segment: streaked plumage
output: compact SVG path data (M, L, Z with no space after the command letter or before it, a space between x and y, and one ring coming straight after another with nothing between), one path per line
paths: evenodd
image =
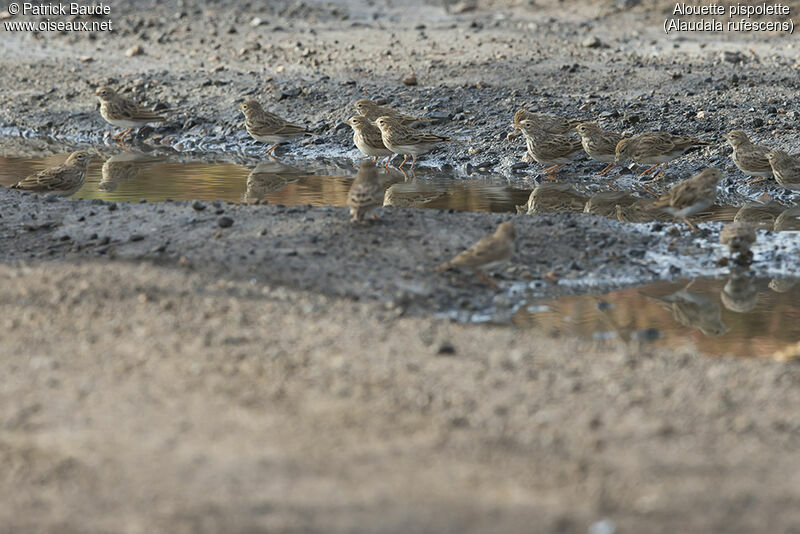
M405 208L417 207L442 198L448 195L448 192L438 191L418 191L420 190L409 191L401 190L405 184L395 184L386 189L384 194L383 205Z
M734 130L725 135L726 139L733 149L731 157L736 166L743 172L750 176L760 178L768 178L772 176L772 170L766 156L771 149L765 146L753 144L750 140L746 133L740 130Z
M790 208L781 213L775 220L773 228L774 231L800 231L800 208Z
M621 222L639 223L650 222L668 222L673 220L672 216L661 209L654 206L654 201L649 199L637 199L636 201L627 206L621 205L615 205L616 218Z
M597 161L609 163L610 164L600 171L601 175L606 173L613 167L616 157L616 148L618 143L624 137L620 134L602 129L595 123L589 122L584 122L576 125L576 130L580 136L582 145L585 152L593 159Z
M717 195L717 185L723 174L716 169L710 168L703 171L697 175L681 182L670 188L668 192L654 202L654 207L663 209L677 218L683 219L694 231L696 227L687 219L693 215L707 209L715 203Z
M507 221L501 223L493 234L485 237L447 262L436 267L437 273L453 268L461 268L473 270L481 274L483 270L490 271L494 270L505 264L510 258L514 250L515 231L513 222Z
M734 222L741 222L752 223L762 227L769 228L773 226L775 220L787 207L775 201L771 201L765 204L760 202L747 202L739 209L734 217Z
M567 118L550 114L533 112L523 109L519 109L515 114L513 120L514 125L517 125L524 120L528 120L532 122L536 128L552 134L565 134L574 131L575 127L583 121L582 119Z
M123 138L129 134L133 128L137 128L150 123L166 121L165 117L130 100L117 94L115 90L108 86L101 86L95 92L95 96L99 99L101 116L109 123L114 126L127 129L113 136L115 140Z
M733 273L723 288L720 294L720 299L725 307L729 310L738 313L745 313L750 311L756 306L758 299L758 292L751 277L746 273Z
M358 222L363 221L367 213L383 204L384 190L374 165L369 161L362 161L357 175L350 188L348 196L347 205L350 209L351 218L353 222Z
M697 138L675 135L665 132L655 131L657 132L646 132L633 137L620 140L616 148L615 163L629 158L639 164L653 166L641 173L641 176L648 174L660 164L664 166L656 176L664 172L669 162L679 157L692 147L709 145L710 143Z
M272 144L265 153L272 155L279 144L310 133L305 127L289 122L274 114L264 110L256 100L248 99L239 106L245 117L245 124L247 132L256 140L267 144Z
M29 192L54 194L60 196L68 196L73 194L81 188L85 181L87 168L92 156L85 150L72 152L64 163L41 171L27 177L13 185L9 188Z
M401 154L405 157L399 167L403 167L407 160L409 155L413 156L411 168L413 170L417 157L432 150L437 143L451 141L450 138L415 129L404 125L399 120L389 116L381 116L376 120L376 124L380 130L383 144L395 154Z
M571 184L561 183L543 183L536 186L532 191L526 204L521 206L517 206L518 213L526 213L529 215L538 215L547 213L564 212L583 212L588 198L576 190Z
M405 114L394 109L389 106L379 105L368 99L361 99L354 103L354 107L360 115L365 117L370 121L375 122L379 117L388 116L405 125L409 125L416 122L429 122L431 119L419 118Z
M547 167L546 172L553 172L562 165L570 163L583 151L580 139L564 135L549 133L536 127L535 123L527 119L519 122L517 126L525 136L528 153L536 162Z
M781 150L776 149L767 153L767 157L773 172L776 182L786 189L800 191L800 159L796 158Z
M358 115L349 118L347 122L351 127L353 131L353 140L356 147L366 156L373 157L375 163L379 157L387 157L386 164L387 166L392 153L383 143L381 131L376 125L365 116Z
M598 193L591 196L586 203L583 212L605 217L616 218L616 206L619 205L625 207L630 205L637 201L637 197L621 191L611 191Z

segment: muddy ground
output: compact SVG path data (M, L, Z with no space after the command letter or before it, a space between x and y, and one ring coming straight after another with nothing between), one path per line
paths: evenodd
M452 323L438 315L490 309L502 318L530 295L604 289L659 279L721 274L717 222L692 235L662 223L630 225L578 213L534 216L385 208L378 222L354 228L343 209L192 203L124 204L56 199L0 190L0 367L5 378L0 395L0 532L588 532L794 532L800 522L797 465L800 428L800 372L793 364L707 357L637 345L602 345L510 327ZM510 115L521 105L573 116L601 116L608 126L633 132L659 127L716 141L674 164L659 189L711 163L727 171L719 202L733 205L766 193L788 204L797 200L770 183L749 187L731 163L721 137L736 126L763 142L797 152L795 47L781 36L711 35L663 36L661 8L634 2L563 5L542 3L428 4L270 2L266 5L180 1L113 4L114 34L2 34L0 130L10 136L45 136L23 146L16 137L0 138L0 148L10 155L110 144L92 92L96 85L109 82L148 104L171 109L169 125L144 130L132 144L191 157L257 162L261 148L246 138L236 103L255 95L276 112L309 125L319 137L279 149L283 156L358 159L343 123L357 97L376 97L435 119L430 129L468 141L441 149L423 161L467 180L500 173L521 188L541 179L537 167L520 161L525 145L505 141ZM463 274L434 275L429 269L508 219L514 219L520 237L511 267L498 278L500 293ZM762 276L797 275L798 240L761 231L754 269ZM567 167L563 180L587 182L594 163ZM621 188L638 188L628 168L614 178ZM407 88L399 80L413 67L421 85ZM137 43L144 53L125 55ZM601 45L583 46L594 35Z

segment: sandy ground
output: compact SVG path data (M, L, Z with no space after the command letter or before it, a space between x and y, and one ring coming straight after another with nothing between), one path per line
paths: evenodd
M0 191L0 368L0 532L116 533L281 532L581 532L614 524L618 532L798 532L800 372L793 364L707 357L640 346L603 346L518 329L450 323L435 317L440 310L508 309L522 293L495 293L469 276L433 275L428 269L512 217L521 237L504 288L537 282L556 293L716 272L718 224L697 235L674 235L669 224L627 225L580 214L525 216L386 209L377 223L353 229L342 210L203 204L126 205L50 199ZM143 102L171 108L169 124L142 132L135 145L256 161L260 148L246 138L235 103L255 95L277 112L309 125L319 137L281 150L285 155L356 158L344 120L354 99L376 96L437 119L432 130L469 141L437 151L426 161L465 178L498 173L525 185L539 179L536 166L519 163L525 146L504 141L510 116L521 105L573 116L601 116L609 126L634 132L657 127L708 137L716 143L675 163L661 189L710 163L727 171L719 202L736 205L765 192L788 203L796 199L770 184L748 187L731 163L721 135L742 126L758 140L797 152L795 44L781 36L705 35L663 36L660 12L647 3L597 3L568 10L550 3L478 3L478 10L448 14L438 3L272 2L265 6L184 1L121 3L112 7L118 31L110 35L2 33L0 132L52 136L63 147L109 142L92 93L99 83L111 83ZM797 241L762 232L755 267L763 274L797 274ZM563 172L565 181L586 181L589 163ZM407 88L398 81L413 67L421 85ZM635 190L630 170L622 169L617 185ZM18 154L19 142L2 138L2 151ZM222 216L234 219L231 228L218 227ZM58 149L40 139L39 152ZM602 46L582 46L593 35ZM137 43L144 54L125 55Z

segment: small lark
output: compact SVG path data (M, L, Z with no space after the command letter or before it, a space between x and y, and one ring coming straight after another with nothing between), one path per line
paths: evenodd
M626 159L630 159L637 163L652 166L641 173L640 177L648 174L661 164L663 169L654 176L657 177L665 171L669 162L681 156L689 149L695 146L706 146L711 143L696 138L675 135L665 132L646 132L633 137L620 140L616 148L615 162Z
M247 132L256 140L267 144L273 144L266 152L271 157L278 145L298 137L312 134L304 127L287 121L270 112L265 111L257 101L252 99L248 99L239 106L245 117L245 124Z
M401 154L405 157L398 168L402 168L408 159L409 154L413 157L411 168L413 170L418 156L432 150L437 143L451 141L450 138L414 129L404 125L397 119L387 116L381 116L375 121L381 132L382 140L385 146L395 154Z
M800 191L800 159L794 157L781 150L772 150L766 154L773 172L776 182L786 189Z
M620 134L602 129L595 123L589 122L584 122L577 125L576 129L581 138L581 142L585 152L594 160L609 163L606 167L599 172L601 176L607 174L615 164L616 156L616 147L619 142L624 137Z
M749 223L739 222L734 222L724 226L720 233L720 243L728 247L730 253L744 253L750 250L750 247L755 243L756 239L755 227Z
M348 118L347 123L353 128L353 140L356 147L365 155L374 158L372 163L376 163L378 159L385 156L387 158L383 167L387 167L393 153L384 144L382 138L381 131L374 123L364 116L359 115Z
M574 188L571 184L561 183L543 183L537 185L532 191L526 204L517 207L517 213L525 213L529 215L538 215L547 213L566 212L583 212L588 199Z
M773 228L774 231L800 231L800 208L790 208L781 213L775 220Z
M703 171L697 175L681 182L669 189L668 193L654 202L654 207L661 208L676 217L684 220L692 231L697 231L697 227L689 221L690 216L707 209L715 203L717 195L717 184L723 175L719 170L711 168Z
M128 99L117 94L111 87L101 86L94 92L101 104L100 111L103 118L111 125L127 129L113 136L114 141L124 139L133 129L141 127L149 123L166 121L165 117L143 107Z
M516 126L524 134L529 155L538 163L546 166L545 173L554 173L562 166L571 162L582 150L582 145L580 140L565 135L549 133L536 127L535 123L527 119L519 122Z
M578 124L584 121L580 119L567 118L549 114L532 112L520 108L514 115L513 124L517 125L524 120L528 120L532 122L536 128L552 134L566 134L572 132Z
M619 206L627 207L637 201L637 197L632 196L628 193L620 191L612 191L608 192L603 192L592 195L585 204L583 212L604 217L616 218L616 207Z
M430 122L431 119L421 118L414 117L400 112L388 106L379 105L368 99L362 99L355 102L354 107L360 115L366 117L369 121L374 122L379 118L386 116L394 119L404 125L409 125L418 122Z
M462 252L449 261L442 264L435 268L435 272L442 272L454 268L462 268L474 271L487 283L493 287L498 287L485 273L485 271L493 271L504 265L510 258L514 250L515 230L512 221L505 221L499 225L494 233L481 239L472 246Z
M384 190L383 186L378 176L377 171L372 163L368 161L362 161L358 173L351 186L348 196L347 205L350 209L351 218L353 222L361 222L370 211L383 205Z
M92 157L87 151L80 150L72 153L63 164L43 170L27 177L13 185L9 188L30 192L54 194L58 196L70 196L79 190L85 182L87 167Z
M654 206L654 201L649 199L639 199L627 206L621 205L615 205L616 218L621 222L637 223L652 222L656 221L661 222L668 222L674 220L671 215Z
M748 182L751 184L760 182L772 176L772 171L766 154L772 149L762 145L756 145L752 143L746 133L740 130L734 130L725 135L726 139L733 149L732 159L736 166L743 172L748 175L757 178Z
M787 207L775 201L771 201L767 203L755 202L747 202L740 208L734 217L734 222L743 222L755 224L760 227L769 228L773 226L775 220Z

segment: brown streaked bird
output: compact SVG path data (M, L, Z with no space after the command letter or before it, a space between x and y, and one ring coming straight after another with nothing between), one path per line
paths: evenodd
M367 99L362 99L355 102L354 106L357 112L362 116L366 117L369 121L374 122L380 117L387 116L392 118L404 125L409 125L418 122L430 122L432 119L423 118L419 118L405 114L394 109L389 106L385 106L377 104L371 100Z
M636 201L627 206L619 205L615 207L616 218L621 222L637 223L654 222L668 222L673 220L672 216L661 209L654 206L654 201L649 199L637 199Z
M435 272L442 272L454 268L462 268L474 271L487 283L493 287L498 287L486 274L486 270L490 272L497 269L507 263L514 251L515 229L512 221L505 221L499 225L493 234L485 237L447 262L442 264L435 268Z
M273 145L267 149L266 154L273 156L274 151L280 144L302 136L312 134L305 127L289 122L278 116L263 109L259 102L253 99L246 99L238 108L244 113L246 130L255 140Z
M720 243L728 247L730 253L746 253L755 242L756 238L755 228L752 224L739 221L728 224L720 231Z
M674 135L666 132L654 131L640 134L636 136L620 140L616 148L615 163L625 159L630 159L639 164L653 165L639 175L644 177L660 165L664 167L654 176L657 177L664 172L671 161L679 157L692 147L709 145L709 142L693 137Z
M542 183L534 187L529 196L527 203L517 207L517 213L525 213L529 215L538 215L547 213L566 212L583 212L588 198L576 190L571 184L563 183Z
M773 172L776 182L784 188L789 190L800 191L800 159L789 155L784 151L775 149L767 153L767 157Z
M619 191L611 191L597 193L591 196L586 203L583 212L609 218L616 218L617 206L627 207L637 201L637 197L625 192Z
M575 128L581 138L581 142L584 149L591 159L609 164L599 172L600 176L607 174L615 164L616 156L616 149L617 145L623 136L615 132L601 129L596 123L588 122L579 123Z
M350 125L353 131L353 140L356 147L365 155L374 158L373 163L377 162L378 158L387 157L383 167L387 167L393 153L383 143L381 131L375 124L366 117L361 115L357 115L349 118L346 122Z
M800 208L790 208L781 213L775 220L773 227L773 231L800 231Z
M741 206L734 217L733 221L751 223L764 228L772 228L776 219L787 207L773 200L772 200L766 203L756 202L748 202Z
M753 144L745 132L741 130L733 130L724 136L733 149L731 157L736 166L743 172L756 179L748 181L749 184L757 183L767 179L772 176L772 170L766 155L771 149L765 146Z
M114 135L112 139L117 140L124 139L135 128L141 127L149 123L164 122L166 118L155 112L143 107L129 99L118 95L116 91L108 86L101 86L95 90L95 96L100 100L100 114L110 125L127 129Z
M796 278L774 278L769 281L768 287L773 291L777 293L785 293L789 291L797 285L800 281Z
M519 122L516 127L521 130L525 137L528 153L536 162L547 167L544 172L547 174L554 173L562 166L569 163L582 152L582 145L580 140L569 136L549 133L536 127L534 122L526 119Z
M536 128L552 134L565 134L573 132L575 127L583 121L582 119L567 118L550 114L533 112L523 109L519 109L515 114L513 120L513 125L518 125L521 121L526 120L532 121Z
M453 141L450 138L415 129L405 125L399 120L389 116L381 116L376 120L376 124L380 130L383 144L395 154L401 154L405 157L399 166L401 170L411 154L412 158L411 170L413 170L418 156L431 151L438 143Z
M697 231L697 227L689 221L690 216L707 209L715 203L717 195L717 185L723 174L718 170L710 167L693 177L683 181L670 188L668 192L654 202L654 207L662 209L687 223L692 231Z
M22 191L40 193L47 193L59 196L69 196L78 191L84 184L88 165L92 157L88 151L81 150L71 153L64 163L41 171L27 177L13 185L9 188Z
M347 205L350 209L351 219L354 222L361 222L370 211L383 205L384 190L383 186L373 163L367 160L361 162L358 172L350 188L348 196Z
M707 336L717 336L726 334L729 330L722 320L720 307L716 302L705 295L689 291L694 282L692 281L684 288L672 294L662 297L644 296L648 299L658 303L668 310L679 324L694 329L698 329Z

